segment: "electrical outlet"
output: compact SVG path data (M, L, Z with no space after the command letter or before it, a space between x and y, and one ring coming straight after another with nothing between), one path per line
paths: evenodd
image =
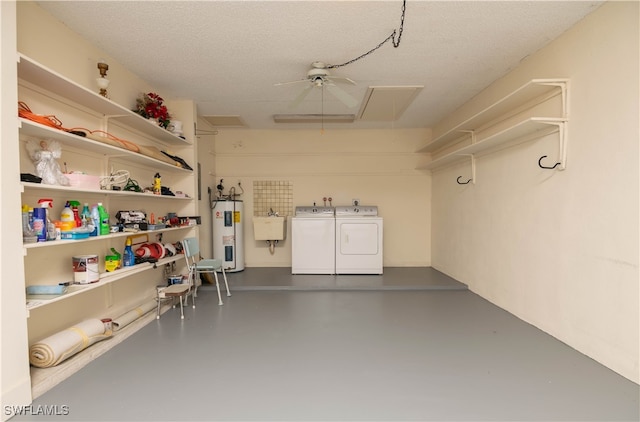
M353 199L352 200L352 205L356 206L360 204L360 200L356 198L355 198Z

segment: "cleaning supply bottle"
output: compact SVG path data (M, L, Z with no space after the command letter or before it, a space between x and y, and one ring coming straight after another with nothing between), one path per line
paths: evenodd
M101 202L98 203L99 221L99 235L108 235L110 232L109 217L108 213Z
M127 237L126 239L124 252L123 255L123 266L133 266L135 263L135 256L133 251L132 250L132 241L131 237Z
M56 236L55 226L54 226L49 217L48 209L52 207L53 199L38 199L39 208L34 209L34 229L36 230L38 242L41 242L49 240L55 240Z
M93 219L92 221L91 213L89 209L88 203L84 203L84 205L80 215L81 223L82 221L81 227L89 231L90 233L93 232L94 228Z
M34 208L33 217L33 228L36 234L37 242L45 242L47 239L47 223L46 209L46 205L42 204L38 208Z
M74 200L72 201L68 201L71 207L76 227L82 227L83 224L81 219L79 213L80 202Z
M29 208L27 205L23 205L21 209L22 223L23 235L29 231L29 213L28 215Z
M72 209L69 201L67 201L61 213L60 220L64 222L75 222L74 217Z
M35 232L32 228L29 216L29 205L22 205L22 220L23 242L30 238L33 242L32 238L35 237ZM36 240L37 242L37 237Z
M97 205L93 205L91 211L91 217L93 225L93 228L91 234L90 232L90 236L96 236L100 235L100 217L98 207Z

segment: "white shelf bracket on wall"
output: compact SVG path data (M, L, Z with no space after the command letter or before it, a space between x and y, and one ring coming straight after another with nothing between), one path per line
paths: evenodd
M567 145L567 140L568 136L567 129L567 121L544 121L544 123L557 126L558 138L558 161L552 166L547 165L543 165L542 161L548 157L545 155L540 157L538 161L539 167L543 169L556 169L561 171L566 169Z
M475 184L476 175L476 171L475 156L472 154L460 154L463 155L468 155L471 159L471 178L464 182L461 181L462 176L458 176L456 180L457 183L461 185L465 185L470 183Z
M460 132L467 133L469 133L470 134L471 144L476 144L477 141L476 134L475 130L460 130Z

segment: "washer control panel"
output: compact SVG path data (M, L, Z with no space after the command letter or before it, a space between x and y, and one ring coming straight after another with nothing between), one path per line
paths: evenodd
M295 208L295 217L307 217L311 218L316 217L334 217L334 207L314 206L299 206Z
M335 209L335 215L345 217L353 216L366 217L372 216L374 217L378 215L378 206L369 206L353 205L351 206L337 206Z

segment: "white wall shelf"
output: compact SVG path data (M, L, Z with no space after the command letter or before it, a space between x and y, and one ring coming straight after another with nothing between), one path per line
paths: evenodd
M37 191L48 192L69 192L87 194L99 196L125 196L138 197L141 199L179 201L191 201L195 198L189 197L185 197L165 195L156 195L149 193L143 193L130 191L116 190L107 190L85 189L67 186L42 184L27 182L20 182L23 188L23 192L28 191L39 192Z
M557 132L561 134L561 147L564 143L564 125L567 120L560 118L552 118L532 117L512 125L495 134L480 140L475 143L459 149L436 159L428 163L420 168L429 169L433 169L464 160L470 155L472 156L480 152L487 151L511 144L523 142Z
M165 170L192 173L192 170L185 169L176 165L173 165L139 153L110 145L104 143L49 127L26 119L20 118L20 134L38 138L46 138L53 139L64 145L89 150L96 153L101 154L106 158L117 158L122 161L149 166L159 167Z
M501 117L506 115L519 107L532 101L537 100L541 102L554 96L561 95L563 108L562 115L563 119L568 115L566 107L567 103L566 99L568 87L568 79L556 78L558 79L532 79L520 87L471 116L435 138L429 143L417 151L422 153L435 151L452 142L466 136L471 136L479 128Z
M52 304L89 291L117 281L130 276L134 274L158 268L164 265L183 259L184 255L179 254L171 257L164 258L159 260L155 263L141 263L130 267L126 267L110 272L100 273L99 281L88 284L74 284L69 286L64 294L60 295L50 295L51 298L42 299L44 295L38 295L33 297L27 296L27 309L28 311Z
M116 119L132 128L148 134L162 143L177 145L189 145L190 142L162 128L130 110L74 82L69 79L24 55L19 53L18 60L18 78L41 87L45 87L49 91L101 114L107 119Z
M120 238L145 234L154 234L189 229L198 226L193 225L191 226L186 226L174 227L152 230L133 232L125 232L111 233L107 235L94 236L83 239L65 240L56 240L43 242L29 243L22 244L25 250L40 248L64 246L86 242L94 242L107 240L116 238Z
M488 153L505 147L540 138L557 133L559 145L559 156L553 165L544 165L540 162L547 156L540 157L538 164L541 168L563 170L566 166L566 155L568 111L568 79L532 79L520 87L456 125L439 136L418 151L437 157L417 168L431 170L451 164L471 159L471 178L459 176L456 180L460 185L476 182L476 155L480 153ZM545 114L545 110L551 114L560 114L555 116L537 116L536 113ZM464 146L460 146L462 140L466 140ZM558 109L557 99L558 95L560 100ZM551 103L555 108L548 108ZM443 149L449 147L449 152Z

